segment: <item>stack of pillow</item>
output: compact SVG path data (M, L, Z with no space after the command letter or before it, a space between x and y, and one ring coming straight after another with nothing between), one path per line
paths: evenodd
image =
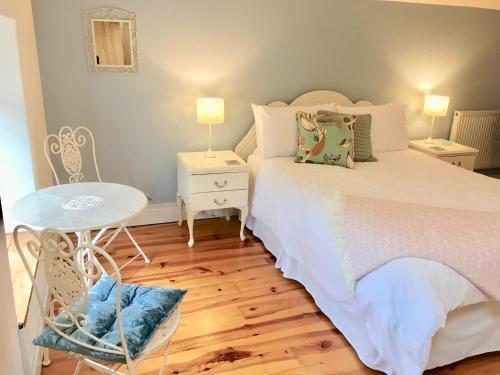
M366 106L357 106L347 107L331 103L326 105L308 106L298 106L274 107L252 104L254 114L257 138L257 153L263 158L295 156L298 163L311 163L337 165L353 169L355 162L377 161L372 153L402 150L408 148L408 137L406 125L406 106L393 104Z

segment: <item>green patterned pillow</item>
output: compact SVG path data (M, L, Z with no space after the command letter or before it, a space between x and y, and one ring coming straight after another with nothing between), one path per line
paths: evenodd
M353 126L356 121L356 116L335 114L330 117L330 121L320 123L317 120L317 115L303 112L297 112L296 116L298 131L298 149L296 158L296 162L301 163L312 163L333 165L337 165L349 168L354 168L353 151L354 153L353 136Z
M364 114L360 115L356 115L356 122L353 129L354 135L354 162L363 162L378 161L372 154L371 131L371 119L373 117L369 114ZM346 116L350 116L348 115L336 113L329 111L321 110L317 112L317 122L329 122L337 115Z

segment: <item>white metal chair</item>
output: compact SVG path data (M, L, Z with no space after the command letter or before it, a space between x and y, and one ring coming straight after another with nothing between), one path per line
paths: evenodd
M20 225L14 229L14 242L32 282L34 295L44 316L45 329L34 340L35 344L66 352L78 360L74 375L78 374L83 364L108 374L122 374L118 369L125 364L129 374L135 375L138 364L154 351L166 346L165 352L160 366L159 375L164 374L171 339L178 327L180 316L178 307L186 291L179 289L122 284L120 272L113 258L103 250L91 243L83 243L76 247L67 235L55 229L48 228L38 232L26 226ZM37 284L26 256L35 257L39 262L39 267L44 270L49 290L49 304L45 302L41 286ZM148 321L150 325L152 318L156 319L156 326L142 342L137 340L137 321ZM32 236L25 247L20 245L18 235L20 230L29 232ZM134 298L143 298L134 305L128 300ZM141 320L137 314L145 309ZM89 289L89 280L96 284ZM137 348L134 353L132 347ZM104 272L105 267L109 273Z
M87 127L81 126L74 129L69 126L64 126L60 129L58 134L51 134L46 137L44 147L45 155L53 174L57 184L61 183L51 156L60 156L62 166L68 177L68 183L77 183L82 181L86 177L82 171L84 163L81 150L87 143L87 138L89 139L96 176L99 182L102 182L98 167L95 150L95 143L93 134ZM127 264L140 255L144 258L145 263L150 263L149 259L135 240L127 228L125 223L105 236L104 233L111 228L104 228L98 232L92 242L96 244L108 238L108 240L103 247L104 250L116 237L122 230L124 231L139 253L137 256L127 262Z

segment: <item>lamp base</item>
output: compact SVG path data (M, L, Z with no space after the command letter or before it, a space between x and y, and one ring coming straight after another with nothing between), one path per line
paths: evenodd
M204 155L205 158L215 158L216 156L212 150L211 148L212 140L212 126L213 125L209 124L209 145L208 149Z
M203 156L205 157L203 158L216 158L216 156L214 152L213 152L211 148L209 148L205 153Z
M432 119L431 125L429 133L429 135L425 141L424 142L424 143L429 144L434 144L432 137L433 131L434 126L435 116L433 116Z

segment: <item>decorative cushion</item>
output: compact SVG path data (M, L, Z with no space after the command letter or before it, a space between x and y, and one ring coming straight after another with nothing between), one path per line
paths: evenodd
M337 165L349 168L354 168L353 154L354 150L353 139L353 126L356 121L356 116L335 114L330 117L330 121L321 123L317 121L317 115L301 112L297 112L296 117L298 132L298 149L296 158L296 162L301 163L312 163L333 165Z
M351 114L351 115L372 114L371 129L372 146L374 153L385 151L394 151L407 149L409 140L406 124L406 105L389 104L377 105L358 107L355 106L351 107L337 106L337 112Z
M122 325L130 356L133 360L141 352L148 341L181 302L187 290L152 286L144 286L136 284L121 284L120 300ZM106 274L89 290L88 306L86 314L90 320L84 327L87 331L105 341L120 347L122 347L116 320L116 281ZM86 348L62 337L50 327L45 327L43 331L33 340L33 344L57 350L70 351L101 360L118 363L126 363L125 356ZM91 339L73 326L62 331L72 338L102 348L113 349L108 346ZM54 319L58 322L70 322L69 318L61 313Z
M325 110L336 111L336 104L332 103L313 106L294 106L276 107L252 104L253 111L255 120L257 147L259 155L263 158L267 158L291 156L295 155L297 151L297 128L295 115L297 111L301 111L309 113L315 113L319 110Z
M371 114L363 114L361 115L357 115L353 130L354 136L354 162L365 162L378 161L372 154L371 131ZM336 113L322 110L317 112L317 122L327 122L332 121ZM345 114L339 114L343 116L348 116Z

